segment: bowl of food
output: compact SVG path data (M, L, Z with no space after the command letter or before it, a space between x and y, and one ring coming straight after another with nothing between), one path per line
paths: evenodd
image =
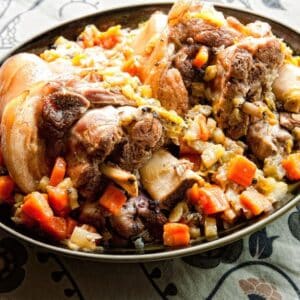
M11 51L3 61L0 71L1 163L0 190L0 228L23 240L55 252L80 258L116 262L133 262L166 259L202 252L225 245L261 228L289 210L299 201L300 159L300 58L296 56L300 51L300 37L297 31L265 17L226 6L181 0L172 5L164 3L134 6L105 11L67 22L34 37Z

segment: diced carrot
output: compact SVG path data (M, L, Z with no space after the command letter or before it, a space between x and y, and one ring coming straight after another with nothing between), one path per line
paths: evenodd
M268 201L265 196L255 190L246 190L240 195L240 199L241 203L245 208L249 209L254 216L256 216L262 213L265 209L266 200L267 201Z
M0 200L11 203L13 201L11 201L15 185L11 177L9 176L0 176Z
M55 240L63 240L67 238L67 220L61 217L52 216L42 221L40 224L41 229Z
M296 153L294 153L289 155L282 161L282 165L286 172L286 176L291 180L300 180L300 152Z
M38 192L33 192L24 197L24 203L22 207L22 212L23 212L29 217L38 222L41 222L48 219L53 216L53 212L51 208L48 203L46 194L42 194Z
M220 187L214 185L210 185L212 186L198 188L197 194L195 194L194 200L192 203L195 205L200 207L204 214L208 215L217 213L222 212L228 208L229 206L227 200L223 191Z
M119 214L122 207L125 203L127 199L126 198L125 194L120 189L116 187L112 184L110 184L106 189L102 196L100 197L99 202L99 203L114 215L118 215Z
M27 228L31 228L35 226L37 223L37 221L36 221L24 213L24 211L21 211L18 216L20 218L21 222L21 224L25 225Z
M120 25L116 25L109 28L107 31L103 32L100 33L96 42L97 45L101 45L102 47L106 49L110 49L114 47L119 41L120 43L121 27Z
M79 223L75 220L69 217L68 217L66 221L67 221L67 237L70 237L72 234L74 229L78 224Z
M248 159L245 157L241 155L237 155L230 161L228 170L227 175L229 179L238 184L244 187L249 187L247 186L251 185L253 179L256 171L256 165Z
M196 204L198 202L199 196L199 185L196 183L194 183L193 186L186 191L187 197L189 201L193 204Z
M165 247L166 246L175 247L184 246L188 246L190 242L190 235L189 228L187 225L179 223L168 223L164 225L164 227L163 238Z
M54 211L57 216L63 217L67 216L70 211L70 207L68 195L66 190L58 187L54 187L50 186L47 188L48 196L48 201L51 207Z
M207 63L209 57L208 48L204 46L201 46L199 49L197 54L193 61L193 66L200 68Z
M123 64L122 71L126 72L133 76L139 76L141 70L141 66L137 58L133 56L130 58Z
M199 126L199 139L203 141L207 141L209 139L210 135L210 134L206 121L206 117L202 115L200 115L198 120Z
M185 159L193 163L193 169L194 171L198 171L200 169L201 161L201 156L198 154L183 154L185 155L181 155L180 158Z
M49 183L51 186L55 186L59 184L64 178L66 171L66 164L65 160L61 157L58 157L55 163L51 174Z

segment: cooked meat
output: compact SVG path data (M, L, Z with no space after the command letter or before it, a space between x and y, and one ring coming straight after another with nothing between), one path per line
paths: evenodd
M113 151L115 147L122 139L122 132L118 122L118 117L117 110L110 106L100 109L95 109L87 112L72 128L68 143L68 152L66 158L68 167L67 172L71 178L75 187L79 189L80 194L89 199L93 198L101 189L101 172L99 168L99 164L104 161L107 156Z
M94 109L87 112L75 125L72 129L71 134L71 139L84 148L88 156L97 157L101 163L113 150L115 146L121 141L122 137L122 131L119 125L119 121L118 114L117 110L111 106L107 106L100 109Z
M197 73L197 72L193 66L192 63L198 49L198 47L195 43L190 45L186 45L181 48L176 54L173 60L174 67L179 70L180 73L184 82L186 88L189 89L191 86L192 80L193 82L195 77Z
M108 105L117 106L126 106L124 105L132 106L136 106L136 102L135 101L125 97L125 96L118 91L113 91L100 87L90 87L92 88L86 87L81 90L81 94L87 98L90 102L91 103L91 107L96 108L103 107Z
M175 110L178 114L183 115L187 112L189 106L188 93L183 81L182 77L179 71L175 68L172 68L165 71L161 77L159 83L160 87L157 93L157 97L160 101L162 105L166 108L170 110Z
M299 113L300 111L300 67L290 64L285 64L280 68L278 78L274 82L273 86L273 90L276 97L283 105L285 110L290 112Z
M13 99L24 91L29 89L31 86L37 82L40 82L44 80L50 80L53 76L47 63L38 56L34 54L28 53L19 53L7 59L2 65L0 69L0 121L2 116L5 106Z
M247 137L247 141L251 151L252 151L257 158L263 160L268 157L274 155L278 153L283 153L287 151L287 149L291 148L293 144L293 140L291 135L285 130L276 125L271 126L270 124L264 121L261 121L249 126Z
M161 240L163 232L163 226L167 221L167 219L165 215L161 212L159 207L158 202L151 200L143 194L135 198L135 201L137 210L137 214L142 220L142 221L149 232L155 239Z
M144 227L143 223L142 223L141 219L136 216L135 198L130 198L122 208L120 214L118 215L112 215L110 218L110 222L113 229L121 236L127 239L131 238L136 236L143 231Z
M179 160L165 150L159 150L153 154L151 159L140 169L141 181L143 186L153 199L159 202L159 207L163 209L171 209L177 202L181 200L186 189L192 186L195 182L199 180L199 176L191 170L192 166L186 160Z
M42 177L49 174L49 169L46 160L45 142L38 136L38 121L41 114L42 94L43 82L24 92L6 105L2 118L1 127L1 152L10 175L24 194L36 191L38 183Z
M119 153L118 164L123 168L129 170L138 169L146 163L151 157L152 153L158 149L163 145L164 141L164 137L163 128L161 122L151 113L146 112L138 115L136 120L131 124L125 128L122 129L127 132L126 136L126 140L122 146Z
M100 206L98 201L92 202L88 201L90 202L85 202L80 208L80 210L79 221L83 223L88 224L93 226L101 232L105 229L106 222L105 218L108 216L107 212Z
M295 128L296 127L300 127L300 114L292 113L280 113L279 116L280 125L285 128L289 130L291 130Z
M283 60L283 56L280 50L280 44L278 40L272 37L257 39L247 38L237 44L219 51L216 57L216 64L218 68L218 73L213 83L211 100L213 101L214 110L219 126L226 130L227 134L233 139L237 139L243 136L247 133L249 122L249 116L240 109L241 104L246 100L250 102L254 102L262 99L265 94L271 91L271 86L276 75L279 67Z
M188 38L191 38L197 43L211 47L218 47L223 46L227 47L235 43L234 42L240 35L239 33L231 28L227 27L218 27L214 25L204 21L199 18L192 18L194 19L184 20L174 26L170 27L170 32L169 39L176 44L181 44L186 43Z
M39 124L39 134L46 140L48 158L49 157L53 159L65 152L65 139L68 132L73 125L87 110L90 104L87 99L79 94L71 92L61 88L60 90L59 89L43 97L42 112Z

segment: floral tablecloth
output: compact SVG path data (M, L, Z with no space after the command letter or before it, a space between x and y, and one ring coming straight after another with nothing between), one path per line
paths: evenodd
M24 244L0 231L0 299L44 300L59 299L225 299L279 300L300 299L300 205L266 228L226 247L206 253L175 260L143 264L109 264L81 261L57 256ZM0 56L4 55L9 49L33 34L43 30L52 25L64 20L108 7L125 5L136 1L95 0L0 0ZM296 27L300 28L300 6L297 0L225 0L220 2L228 3L262 12ZM144 0L143 3L151 1Z

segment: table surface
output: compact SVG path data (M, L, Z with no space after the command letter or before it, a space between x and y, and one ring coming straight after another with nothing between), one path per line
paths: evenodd
M272 300L300 298L300 205L266 228L226 247L206 253L175 260L142 264L108 264L82 261L56 256L24 244L0 231L0 299L44 300L53 299L202 299L265 299ZM4 55L11 48L32 35L64 20L105 8L133 3L137 1L57 0L0 0L0 56ZM225 0L220 2L261 12L300 29L300 6L296 0ZM146 0L138 2L152 2Z

